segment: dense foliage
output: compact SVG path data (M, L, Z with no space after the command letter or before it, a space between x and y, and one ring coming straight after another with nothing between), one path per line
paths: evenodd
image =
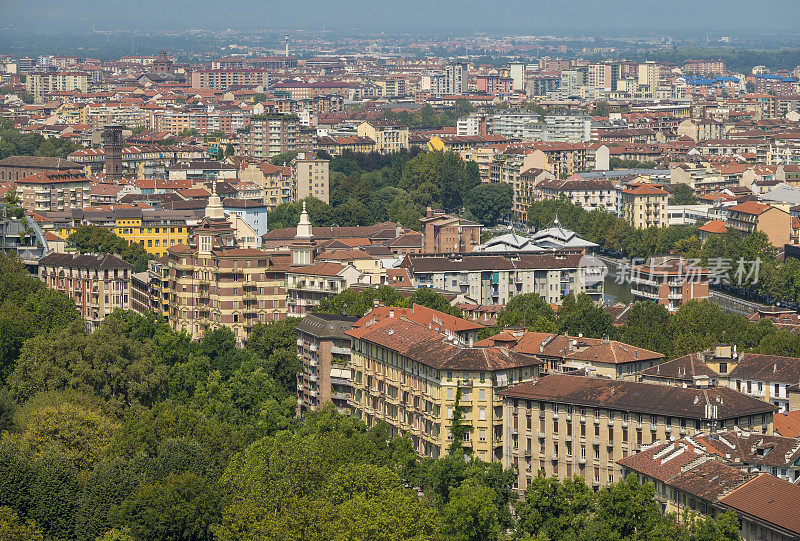
M306 202L311 224L321 226L344 226L369 225L386 221L392 221L412 229L420 230L420 219L426 207L441 208L449 212L460 212L463 207L468 210L472 219L484 223L493 223L499 216L508 214L512 205L507 188L483 188L480 184L480 173L475 162L465 162L454 152L421 152L415 150L407 152L399 152L392 155L345 153L330 160L330 204L309 198ZM271 229L294 227L299 220L302 202L281 204L270 212L268 222Z
M148 261L157 257L153 254L148 253L141 244L128 241L118 236L108 228L97 226L85 225L77 228L75 232L70 235L67 240L73 246L81 253L92 253L115 254L134 266L133 272L142 272L147 270Z
M13 122L9 119L0 119L0 159L20 155L25 156L58 157L65 158L71 153L82 148L68 139L58 138L45 138L39 134L24 134L13 128Z
M444 127L451 127L456 125L458 119L471 113L474 109L465 98L460 98L455 101L454 107L447 110L443 110L437 113L431 105L427 104L420 108L414 111L404 110L387 110L383 115L384 120L393 121L414 129L424 128L425 129L440 129Z

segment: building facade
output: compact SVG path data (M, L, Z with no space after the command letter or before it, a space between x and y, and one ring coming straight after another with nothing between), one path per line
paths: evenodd
M409 434L415 451L424 456L436 458L445 454L453 441L452 421L456 408L462 408L465 423L472 427L466 434L462 445L471 447L475 456L487 461L500 460L502 451L502 410L498 390L516 382L527 381L537 377L540 361L532 356L508 352L500 348L463 347L448 341L445 335L406 319L388 318L370 324L356 325L348 333L352 339L351 355L353 392L351 403L355 416L364 420L369 427L386 421L392 435Z
M95 330L106 316L116 309L129 309L131 300L131 279L133 266L115 255L107 254L102 255L86 254L79 255L52 253L39 260L39 278L50 288L63 292L75 301L80 314L86 320L89 330Z
M524 492L530 482L542 470L546 476L567 479L575 475L583 476L590 486L602 487L622 479L622 471L617 461L636 453L645 446L671 437L707 433L723 427L731 421L742 424L752 431L771 434L774 407L726 388L697 389L555 374L502 391L504 417L503 467L515 469L518 474L516 489Z
M350 406L348 400L352 399L353 390L351 380L350 351L350 338L346 333L359 318L332 314L308 314L297 326L297 353L302 362L303 370L297 376L298 413L302 414L309 411L315 411L325 402L332 402L340 413L350 413Z

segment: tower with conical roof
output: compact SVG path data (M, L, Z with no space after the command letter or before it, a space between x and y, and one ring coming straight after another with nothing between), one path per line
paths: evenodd
M209 197L205 211L205 217L213 219L225 219L224 209L221 202L221 198L216 194L216 182L215 184L210 197Z
M290 249L292 253L292 265L309 265L313 263L315 248L314 238L312 228L306 208L306 203L304 201L302 210L297 228L295 237Z

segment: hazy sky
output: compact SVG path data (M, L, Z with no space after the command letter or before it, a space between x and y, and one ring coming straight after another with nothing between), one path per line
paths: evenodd
M800 21L800 0L494 0L296 0L275 2L268 0L213 1L208 0L0 0L0 27L38 28L56 31L96 29L179 29L313 28L399 31L420 30L489 31L514 33L579 30L608 35L620 30L627 31L639 29L658 32L719 32L733 34L740 30L796 32Z

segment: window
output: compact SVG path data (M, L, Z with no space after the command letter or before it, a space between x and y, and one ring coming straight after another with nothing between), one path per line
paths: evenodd
M479 409L479 419L481 420L485 420L486 418L486 408L483 407Z
M553 423L553 433L558 435L559 429L558 421L554 420Z
M486 390L484 389L480 389L479 392L479 400L483 401L486 400Z
M447 391L447 399L450 400L454 400L454 389L452 388L448 388Z

